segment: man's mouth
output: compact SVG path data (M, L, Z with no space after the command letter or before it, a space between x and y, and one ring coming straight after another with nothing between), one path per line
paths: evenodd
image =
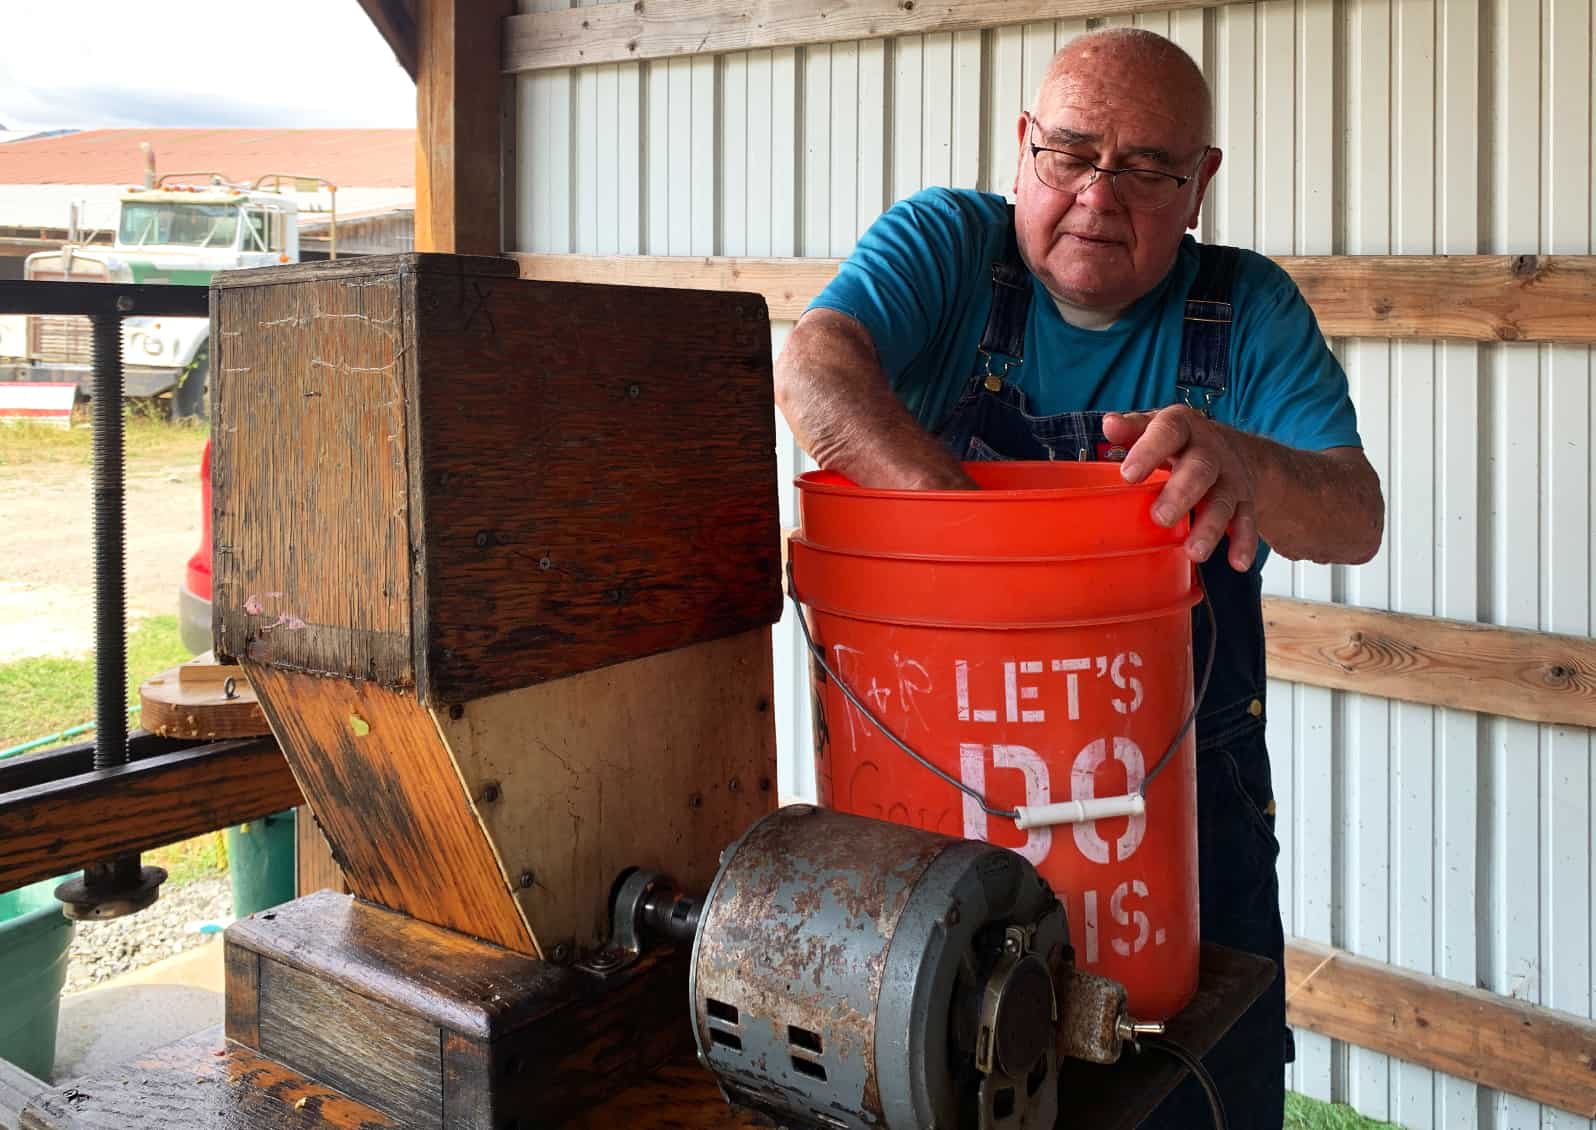
M1096 234L1077 232L1064 232L1065 235L1086 243L1101 245L1120 244L1122 240Z

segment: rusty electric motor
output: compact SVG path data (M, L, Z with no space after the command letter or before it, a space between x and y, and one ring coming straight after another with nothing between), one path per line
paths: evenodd
M1052 1127L1057 1107L1056 984L1068 982L1068 934L1063 907L1025 859L1007 849L796 804L764 817L728 848L701 910L693 953L690 991L700 1057L733 1102L765 1112L782 1124L842 1128Z

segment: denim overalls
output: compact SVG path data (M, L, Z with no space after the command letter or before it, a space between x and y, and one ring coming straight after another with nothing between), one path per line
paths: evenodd
M1196 724L1201 938L1267 956L1283 967L1283 935L1278 903L1277 856L1270 768L1264 740L1265 663L1259 575L1234 571L1227 562L1228 541L1223 540L1200 570L1218 625L1213 672ZM1011 225L1005 254L992 265L992 303L972 373L954 409L936 433L960 460L1087 460L1124 458L1102 433L1103 411L1039 416L1027 415L1025 394L1006 378L1024 363L1025 331L1033 280L1020 257ZM1283 1121L1284 1063L1292 1058L1291 1036L1285 1024L1284 973L1204 1061L1216 1079L1233 1130L1279 1130ZM1227 390L1232 309L1230 300L1238 257L1235 249L1202 244L1199 270L1187 299L1177 382L1177 398L1207 415ZM1208 1106L1196 1084L1188 1079L1142 1126L1194 1130L1211 1124ZM1209 638L1207 615L1194 609L1193 632L1198 679Z

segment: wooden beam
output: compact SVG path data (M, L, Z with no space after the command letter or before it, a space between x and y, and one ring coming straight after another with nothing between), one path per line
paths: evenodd
M1596 344L1596 256L1337 256L1333 257L1277 257L1275 261L1297 280L1327 336ZM522 277L563 281L751 291L764 294L773 320L794 320L835 274L841 260L665 257L608 257L516 253ZM611 6L571 12L609 11Z
M93 861L153 848L268 815L302 803L301 792L274 740L266 738L217 743L146 758L116 769L85 773L0 795L0 892L71 872Z
M502 85L498 69L504 21L512 9L512 0L418 0L417 39L417 167L415 225L415 250L495 255L500 248L502 161L500 98Z
M514 16L506 22L504 70L511 73L577 65L711 54L767 48L976 29L1045 20L1067 19L1223 5L1235 0L939 0L764 0L737 6L722 0L636 0L636 2Z
M1596 1117L1596 1022L1478 989L1386 965L1318 944L1292 940L1286 952L1288 1019L1293 1025L1496 1090L1507 1092L1587 1118Z
M413 0L358 0L359 4L393 52L397 61L414 82L417 78L417 32Z
M1587 637L1564 636L1284 598L1272 597L1264 601L1269 676L1295 682L1426 704L1556 724L1596 727L1596 643Z

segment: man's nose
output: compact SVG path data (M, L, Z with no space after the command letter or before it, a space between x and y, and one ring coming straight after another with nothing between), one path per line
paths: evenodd
M1114 191L1112 177L1100 171L1095 171L1091 181L1076 193L1077 201L1083 203L1092 210L1108 212L1123 209Z

